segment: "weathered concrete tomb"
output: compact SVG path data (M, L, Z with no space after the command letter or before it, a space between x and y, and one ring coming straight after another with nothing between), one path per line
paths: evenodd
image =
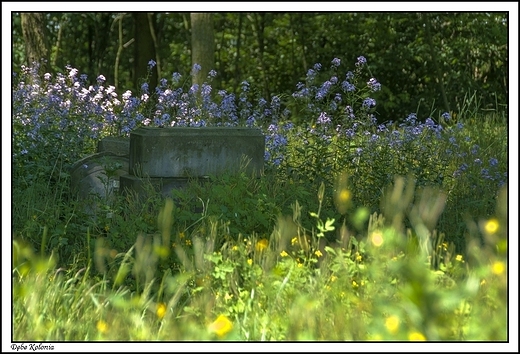
M187 127L174 127L172 128L140 128L131 133L129 161L130 174L141 177L201 177L211 175L217 175L224 172L237 172L241 167L243 157L251 160L246 168L246 172L257 173L263 171L265 140L259 129L222 127L203 127L199 128Z
M137 129L130 134L130 138L103 138L98 145L98 153L77 162L72 170L72 188L83 200L95 194L103 199L113 192L134 192L142 196L150 185L164 196L170 196L172 190L183 188L191 178L208 180L210 176L216 176L226 173L234 173L242 170L249 174L259 176L263 170L264 164L265 138L259 129L228 127L180 127L162 128L145 127Z

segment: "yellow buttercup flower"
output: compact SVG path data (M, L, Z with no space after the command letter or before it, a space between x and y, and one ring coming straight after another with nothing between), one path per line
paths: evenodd
M391 316L385 319L385 326L390 333L393 334L397 333L399 326L399 318L396 316Z
M422 333L418 332L413 332L409 334L408 339L411 341L426 341L426 338Z
M166 304L162 303L157 304L156 314L159 319L160 319L164 318L165 314L166 314L167 310Z
M351 193L346 189L342 189L338 196L338 198L339 202L344 203L348 202L349 201L351 197Z
M289 255L288 254L286 251L282 251L280 254L281 257L285 257Z
M105 321L101 320L99 320L96 324L96 326L97 330L101 333L106 333L108 330L108 325Z
M224 315L219 315L216 320L208 326L208 330L213 333L214 333L219 337L223 337L233 329L233 325L231 321Z
M487 221L484 227L486 232L490 234L492 234L496 233L499 228L499 225L498 220L494 219L491 219Z
M248 259L247 262L250 266L251 265L253 264L253 260L252 259Z
M371 241L374 246L379 247L383 244L383 236L381 232L379 231L374 231L371 235L370 237Z
M493 263L492 268L492 272L497 275L499 275L505 272L506 268L506 265L503 263L505 262L497 261Z
M261 252L268 248L268 240L264 238L264 239L259 240L256 244L256 250L260 252Z
M323 256L322 252L320 250L316 250L315 253L316 256L319 257Z

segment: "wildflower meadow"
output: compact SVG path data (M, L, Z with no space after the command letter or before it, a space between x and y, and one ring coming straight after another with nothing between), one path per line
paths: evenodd
M28 342L93 341L341 341L369 342L450 341L509 341L508 156L507 110L481 111L477 94L467 96L461 111L446 112L432 111L430 116L378 117L378 94L383 87L361 54L354 63L337 59L312 65L295 85L293 95L273 95L270 101L258 96L250 82L242 81L238 95L213 85L218 73L212 69L203 85L191 85L191 77L201 69L195 64L190 73L171 73L152 88L145 77L138 92L118 90L101 75L91 79L70 65L64 73L40 73L37 63L12 76L12 340ZM144 200L129 194L118 194L109 199L98 198L96 215L87 214L82 201L70 192L70 168L76 161L95 152L97 142L104 137L128 137L135 128L144 127L248 127L262 129L266 143L264 172L254 177L242 172L212 176L211 182L194 179L165 199L151 187ZM157 64L150 59L149 72Z

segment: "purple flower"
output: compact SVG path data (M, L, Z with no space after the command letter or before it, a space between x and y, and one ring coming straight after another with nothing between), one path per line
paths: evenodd
M315 97L318 100L320 100L324 98L332 85L333 84L329 81L325 81L316 94Z
M202 83L201 95L204 97L208 97L211 93L212 89L211 85L203 84Z
M174 72L172 75L172 80L174 84L176 84L180 82L181 77L182 77L180 73Z
M367 61L365 57L363 56L359 56L357 59L356 66L361 67L365 64L366 64Z
M194 93L198 92L199 88L199 85L198 84L194 84L190 87L189 92L190 94L194 94Z
M366 98L363 102L362 106L367 109L368 109L372 108L376 106L376 101L374 99L370 98Z
M340 62L341 62L339 58L334 58L332 61L332 65L335 69L336 68L340 66Z
M498 164L498 160L495 158L491 158L489 161L490 166L496 166Z
M157 66L156 65L156 60L155 62L152 58L148 63L148 67L150 71L153 67Z
M375 92L381 90L381 85L375 78L371 78L367 83L367 84L372 91Z
M346 92L351 92L356 90L356 89L355 85L352 84L346 80L342 82L342 89Z
M331 119L327 114L326 112L321 112L321 113L317 120L317 124L321 124L324 125L331 123Z
M311 82L315 79L316 75L317 74L315 70L311 69L309 69L307 73L307 79L310 83Z
M201 66L199 64L195 63L194 65L193 63L192 71L192 75L196 75L201 69Z
M351 106L347 105L345 108L345 112L348 116L349 118L354 119L355 117L353 109Z

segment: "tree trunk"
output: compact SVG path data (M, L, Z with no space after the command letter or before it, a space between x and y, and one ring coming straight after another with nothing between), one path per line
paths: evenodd
M48 41L48 31L45 22L45 17L43 13L21 13L21 25L25 46L26 62L27 66L32 67L34 62L40 64L40 70L45 73L49 71L50 47Z
M154 92L155 87L157 87L158 80L157 75L157 67L155 66L151 69L150 76L148 76L149 66L150 59L156 61L156 56L154 42L150 29L150 25L147 13L133 13L134 21L135 50L134 55L134 85L138 91L144 82L148 83L150 92Z
M191 33L192 65L197 64L201 65L201 70L192 77L192 83L201 85L205 81L210 70L214 69L215 63L215 51L214 36L213 15L210 13L190 13L191 27Z
M258 52L258 57L262 75L263 87L263 95L266 100L270 103L270 90L267 75L267 69L264 57L265 42L264 39L264 31L266 23L266 13L255 13L254 20L255 28L259 51Z
M244 14L240 13L238 14L239 18L238 28L237 41L236 47L235 68L234 92L237 93L241 83L240 78L241 78L240 61L241 39L242 35L243 19L243 15Z
M425 18L424 20L426 33L426 40L428 44L433 65L436 79L438 86L443 102L445 111L450 113L450 108L445 89L443 79L443 73L438 63L437 58L437 54L438 52L435 47L432 36L431 31L431 19L428 14L424 14Z

